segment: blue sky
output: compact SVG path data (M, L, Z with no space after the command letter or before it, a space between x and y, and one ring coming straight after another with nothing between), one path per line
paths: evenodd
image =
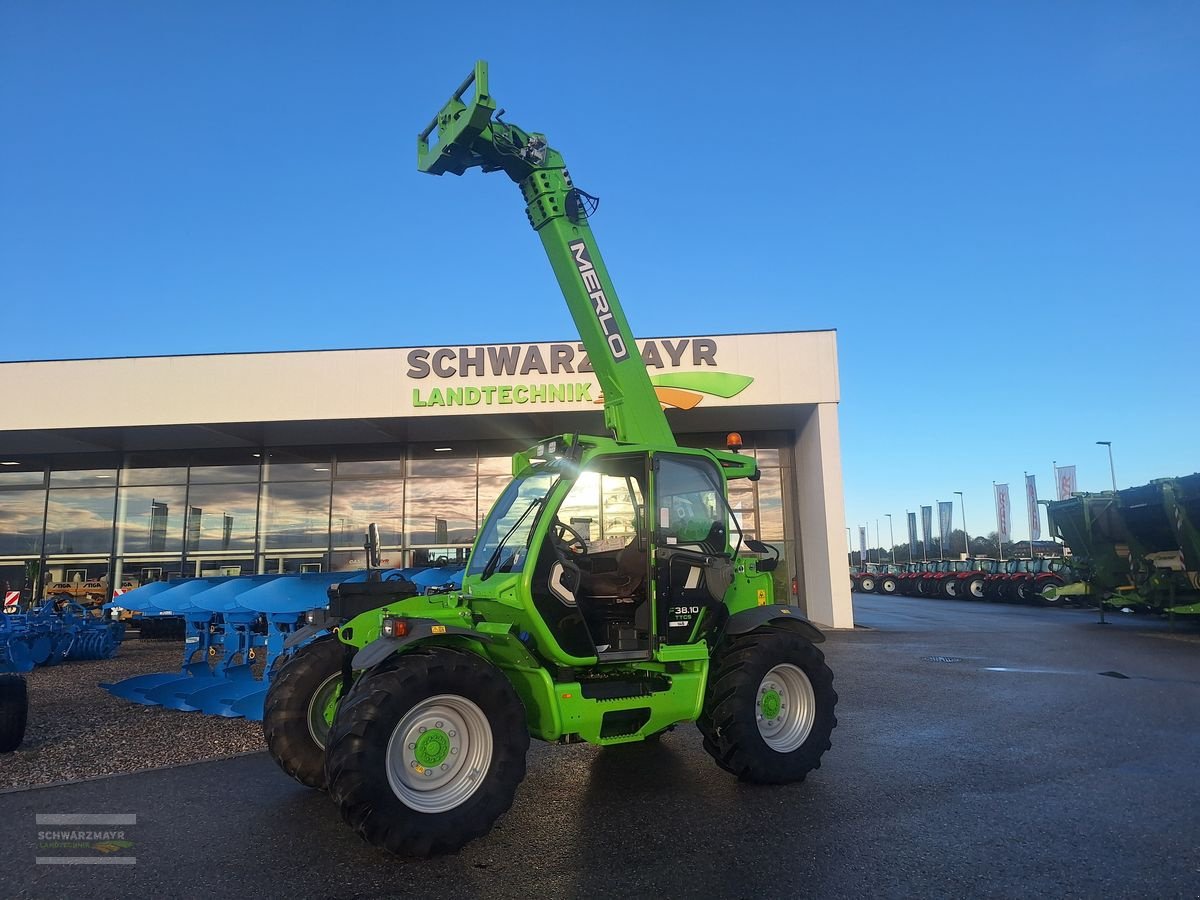
M566 337L574 331L514 187L501 176L433 179L416 174L413 139L478 57L490 59L493 92L514 122L547 131L582 187L604 198L595 229L636 332L649 335L836 327L839 331L847 524L895 515L899 539L905 511L964 490L970 531L992 530L991 481L1012 483L1015 536L1025 536L1020 475L1032 470L1048 494L1051 460L1078 464L1081 490L1108 486L1107 456L1094 440L1113 440L1120 485L1199 470L1200 419L1192 372L1200 290L1200 5L1184 2L778 4L634 3L432 7L397 3L110 3L6 2L0 13L0 309L4 359L530 340Z

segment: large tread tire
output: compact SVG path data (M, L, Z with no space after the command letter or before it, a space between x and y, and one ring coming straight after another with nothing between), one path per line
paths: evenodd
M762 784L783 784L801 781L810 772L820 767L821 757L831 746L830 736L837 723L835 709L838 697L833 687L833 674L819 649L797 633L767 628L754 631L723 642L714 658L703 712L697 724L703 736L703 746L720 767L743 781ZM768 671L783 663L791 663L803 671L812 687L816 703L815 717L810 731L801 744L790 752L778 752L766 743L757 723L758 690Z
M972 601L985 599L985 582L983 576L973 576L963 581L961 595L962 599Z
M882 576L877 583L877 592L886 596L892 596L896 594L899 586L897 581L894 577L888 576Z
M331 634L303 646L289 657L282 660L282 666L272 674L270 686L264 703L263 726L264 737L270 754L285 772L301 783L311 788L324 789L326 785L324 737L311 726L310 709L320 691L338 688L335 683L325 688L331 679L340 679L346 646Z
M28 715L28 700L25 680L19 675L0 675L0 753L12 752L19 748L24 739Z
M951 577L946 577L940 584L940 592L941 596L947 599L960 599L961 582Z
M361 676L340 705L327 743L326 768L329 791L344 821L369 843L399 856L424 857L453 852L491 830L494 822L510 808L517 788L525 775L529 736L523 704L507 678L499 670L471 652L447 647L426 647L403 653ZM459 805L443 812L427 813L411 808L392 790L387 773L387 752L394 731L403 718L421 702L446 693L472 701L484 714L491 732L492 754L481 784Z
M864 576L859 579L859 590L864 593L871 593L875 591L875 584L876 584L874 576Z

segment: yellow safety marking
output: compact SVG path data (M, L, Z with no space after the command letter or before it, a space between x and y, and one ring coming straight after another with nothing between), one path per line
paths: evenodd
M431 627L431 633L436 634L442 634L446 633L446 626L442 625L435 625Z
M763 589L757 589L757 605L762 606L767 604L767 592Z

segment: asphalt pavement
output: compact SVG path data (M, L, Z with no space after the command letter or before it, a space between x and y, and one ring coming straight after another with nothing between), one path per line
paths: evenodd
M1200 889L1200 627L1118 615L1111 625L1098 625L1093 612L856 595L859 630L831 633L825 648L836 675L839 724L823 766L803 783L782 788L741 785L710 762L693 727L684 725L658 743L607 749L534 745L515 805L490 834L452 857L402 862L372 849L343 826L328 799L291 781L263 754L0 794L0 897L179 897L228 895L359 898L420 895L446 897L1198 897ZM136 824L124 827L130 865L39 865L38 814L136 815Z

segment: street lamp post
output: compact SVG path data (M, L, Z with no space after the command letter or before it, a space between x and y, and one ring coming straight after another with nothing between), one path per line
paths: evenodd
M969 539L965 515L965 503L962 491L956 491L952 493L960 497L960 507L962 512L964 537L964 551L966 556L970 558L969 545Z
M1108 451L1108 456L1110 464L1110 470L1112 489L1114 493L1117 491L1117 487L1115 477L1115 469L1113 464L1112 443L1111 441L1097 441L1096 444L1106 446Z
M889 520L889 538L891 550L891 555L892 565L896 564L894 541L894 531L892 518L892 514L884 514Z

